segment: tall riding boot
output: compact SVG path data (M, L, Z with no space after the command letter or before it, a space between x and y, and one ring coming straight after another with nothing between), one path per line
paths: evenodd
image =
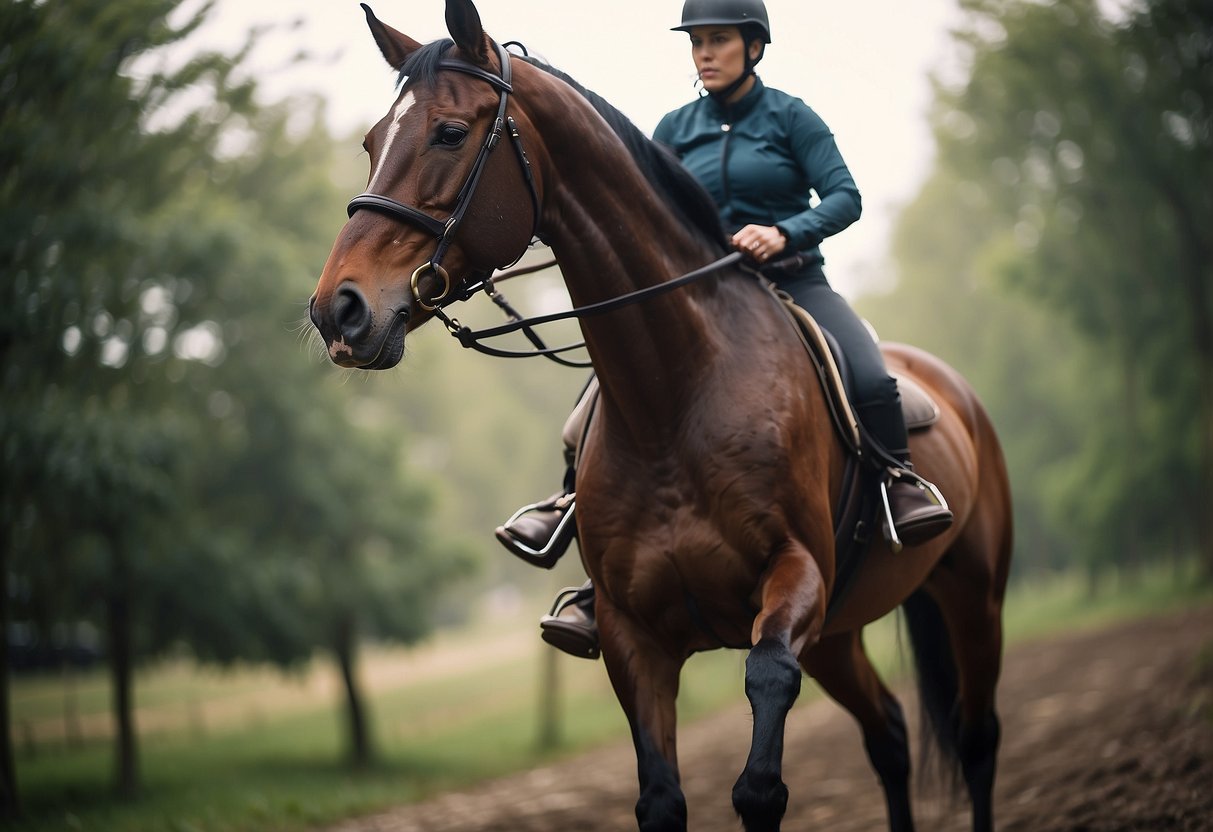
M924 543L943 533L952 525L953 515L938 488L914 472L908 452L896 454L901 463L900 467L888 469L889 479L886 484L889 513L896 533L896 539L906 546L916 546Z
M589 580L579 588L566 588L557 595L549 614L542 617L540 623L542 638L551 645L575 657L595 659L599 656L600 648L594 608L594 588Z

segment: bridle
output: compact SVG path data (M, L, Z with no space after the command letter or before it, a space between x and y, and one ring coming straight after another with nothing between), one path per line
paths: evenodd
M501 65L500 76L468 62L449 58L438 61L438 68L459 71L487 82L499 91L499 103L493 124L480 148L469 174L458 194L455 206L450 216L444 222L416 208L383 195L363 193L353 198L347 205L347 215L351 217L359 209L370 209L422 228L437 239L437 246L429 260L413 272L410 283L414 299L423 310L430 312L470 296L484 284L481 280L454 296L449 273L440 265L468 209L489 157L507 127L532 199L533 213L532 237L538 227L540 218L540 202L530 164L522 145L521 137L514 119L506 115L508 96L512 93L510 55L503 45L494 43ZM442 291L429 299L422 297L419 285L420 278L432 271L442 282Z
M549 349L532 329L536 325L574 318L578 319L602 314L711 276L725 268L740 263L742 254L734 252L672 280L627 293L619 297L558 313L523 319L495 290L491 273L469 282L454 293L449 274L441 263L470 204L490 154L507 128L532 199L533 213L532 238L539 227L541 206L530 163L524 150L516 122L506 114L508 97L512 92L510 54L504 46L494 42L501 65L501 76L496 75L476 65L456 59L441 59L436 66L468 74L487 82L499 91L499 103L493 124L458 195L451 215L444 222L416 208L383 195L362 192L347 204L348 217L362 209L374 210L426 230L439 241L433 255L413 272L410 282L413 297L420 308L437 316L463 346L492 356L514 358L542 356L569 366L588 367L589 362L576 362L561 358L560 354L585 347L583 342ZM474 331L445 314L443 309L456 302L466 300L482 289L508 314L512 321L499 327ZM537 347L535 351L517 352L489 347L479 341L520 331ZM421 295L419 280L431 271L442 281L442 291L429 299Z

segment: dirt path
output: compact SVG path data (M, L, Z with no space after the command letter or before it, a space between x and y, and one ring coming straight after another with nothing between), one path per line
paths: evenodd
M1213 830L1213 663L1207 653L1213 644L1213 607L1017 647L1006 655L1000 694L1003 740L996 794L996 821L1003 832L1123 832L1152 830ZM330 832L554 832L634 829L635 763L630 744L613 746L563 763L495 781L470 790L343 824ZM862 751L858 728L833 702L817 700L799 705L789 718L784 771L792 793L784 829L865 832L885 829L883 798ZM728 797L748 747L749 714L745 708L735 708L683 728L680 737L680 759L690 811L690 829L699 832L736 832L740 827ZM922 795L914 803L920 830L968 830L967 808ZM899 690L908 715L917 710L908 689ZM1204 650L1203 674L1197 675L1197 656Z

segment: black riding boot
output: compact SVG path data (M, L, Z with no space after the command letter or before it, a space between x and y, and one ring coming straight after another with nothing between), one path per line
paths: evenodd
M599 656L600 648L594 608L594 588L589 580L579 588L566 588L557 595L549 614L542 617L540 623L542 637L546 642L571 655L581 658L595 659Z
M575 504L575 492L562 490L543 501L523 507L495 530L495 535L507 550L532 565L551 569L564 553L577 532L574 516Z
M888 469L889 477L885 484L889 515L896 533L896 540L890 534L890 540L909 546L921 545L946 531L952 525L953 515L942 495L936 487L914 472L908 452L896 454L902 466Z

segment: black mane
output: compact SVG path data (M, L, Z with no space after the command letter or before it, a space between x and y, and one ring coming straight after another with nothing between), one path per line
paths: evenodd
M513 55L515 59L524 61L566 83L581 95L608 124L627 149L643 175L687 228L717 250L724 253L726 236L714 201L707 192L668 150L648 138L622 113L599 95L587 89L563 72L535 58ZM407 84L431 85L439 70L439 63L443 56L454 44L449 38L428 43L412 54L399 69L398 87Z
M589 90L563 72L545 63L529 57L522 57L526 62L566 83L581 95L603 118L623 143L647 180L663 198L667 205L679 216L686 227L696 232L718 251L724 252L726 235L721 222L719 212L711 196L666 148L648 138L620 111L599 95Z

